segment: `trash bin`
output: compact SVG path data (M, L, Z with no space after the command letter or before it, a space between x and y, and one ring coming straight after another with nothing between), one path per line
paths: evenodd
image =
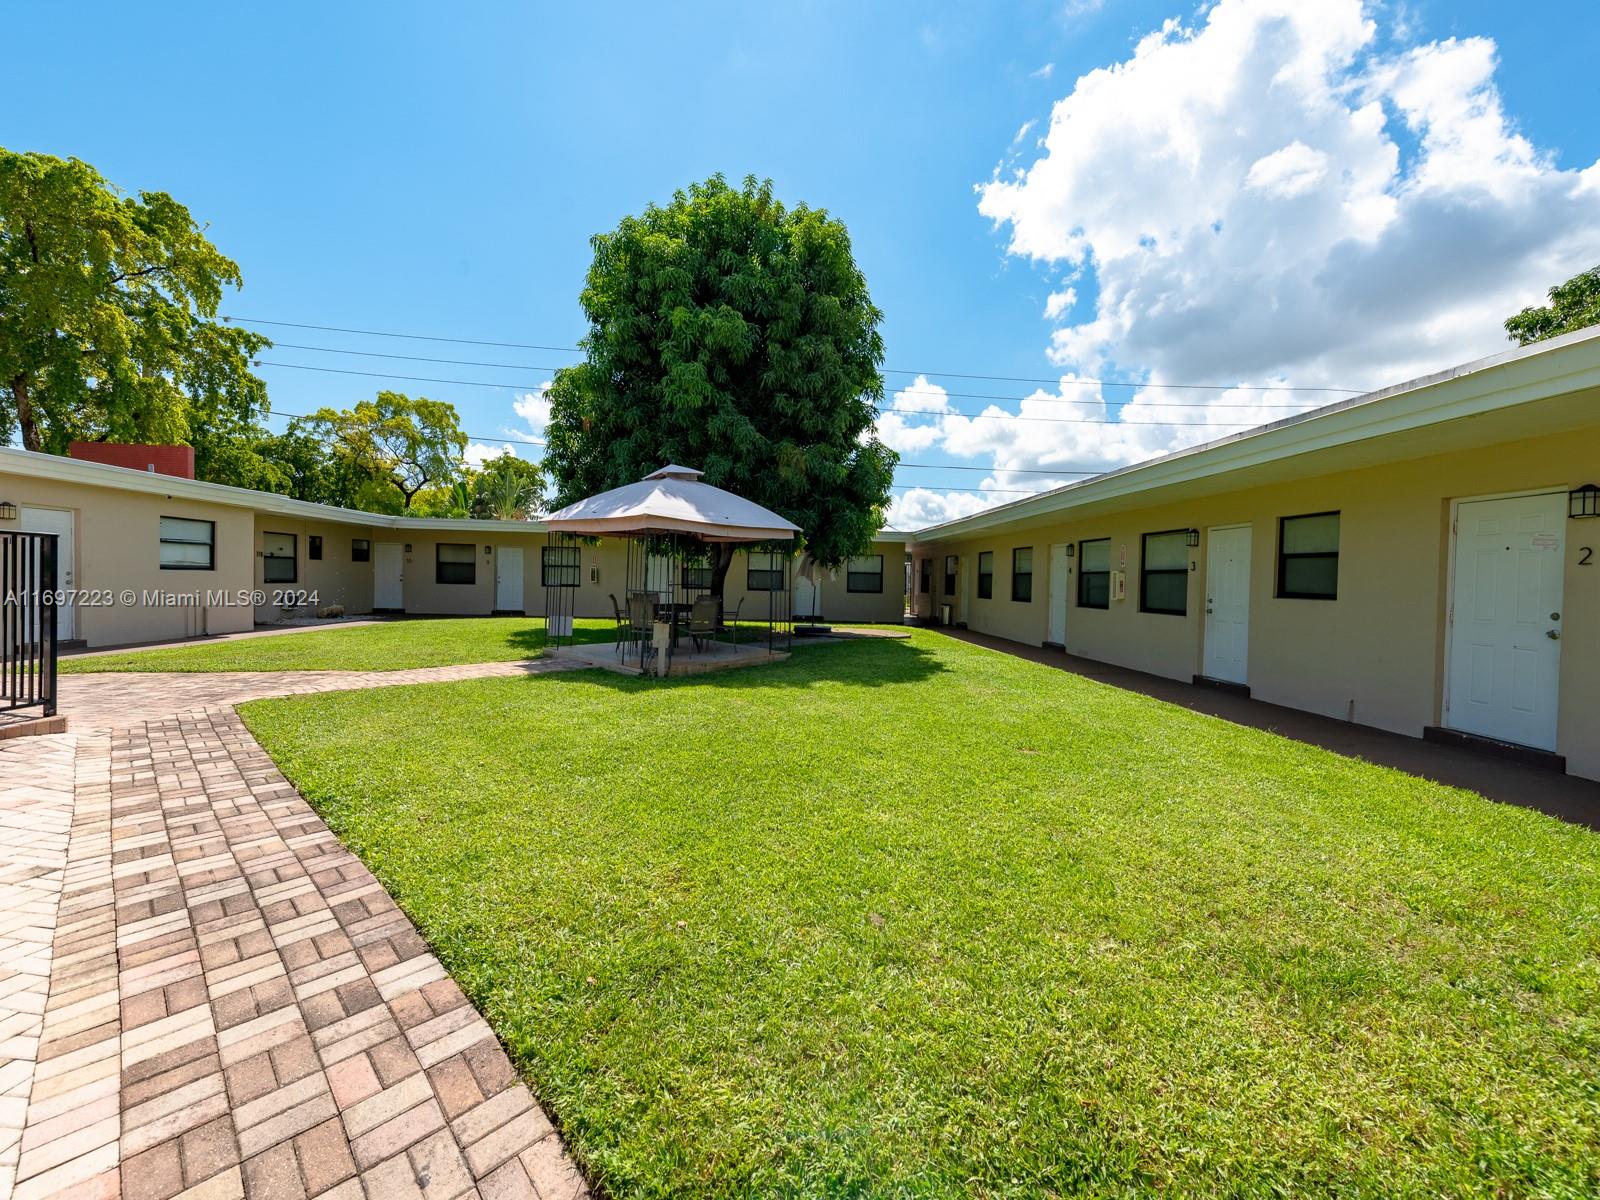
M942 603L940 606L940 624L944 626L949 626L953 624L953 604L949 603Z

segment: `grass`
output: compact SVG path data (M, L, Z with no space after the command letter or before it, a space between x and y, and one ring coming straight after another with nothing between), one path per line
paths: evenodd
M251 702L240 711L281 767L398 898L500 1034L592 1179L610 1196L1593 1195L1600 1191L1600 838L1581 828L920 631L910 640L821 645L778 666L663 682L585 672Z
M539 656L545 643L543 618L485 617L400 620L341 628L332 628L116 653L61 658L60 673L363 670L389 670L498 661L513 661ZM614 634L611 620L580 620L574 624L578 641L608 641Z

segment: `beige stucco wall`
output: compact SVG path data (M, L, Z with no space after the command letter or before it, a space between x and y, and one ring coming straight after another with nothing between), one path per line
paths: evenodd
M352 541L360 537L375 543L380 532L367 526L258 514L254 517L253 548L255 586L265 594L265 602L256 608L257 621L278 621L290 612L307 613L333 605L343 605L347 614L369 613L372 607L372 563L352 562ZM268 532L291 534L296 538L297 576L295 583L266 583L263 576L263 535ZM286 610L277 599L299 599L298 595L279 597L278 593L305 593L316 598ZM313 561L309 556L311 536L321 536L323 544L322 559Z
M248 593L252 587L252 514L242 509L0 472L0 498L19 505L70 511L74 517L73 587L98 594L74 607L74 636L94 647L248 630L255 620ZM166 516L215 521L215 565L213 570L161 570L159 562L160 517ZM199 596L199 603L156 603L151 593ZM0 521L0 530L23 528L20 511L18 520ZM122 593L133 592L131 604Z
M1248 683L1255 698L1416 736L1442 719L1451 501L1520 491L1565 490L1600 476L1600 428L1419 459L1390 466L1318 475L1309 459L1307 477L1287 483L1061 521L1036 528L918 546L916 554L935 556L934 587L941 584L940 555L957 552L968 575L965 622L975 630L1035 645L1045 642L1049 609L1049 546L1109 536L1113 571L1126 562L1128 598L1101 611L1076 605L1077 558L1071 559L1066 598L1066 649L1071 653L1184 680L1201 672L1207 528L1247 523L1252 529ZM1600 562L1579 566L1583 546L1591 546L1600 561L1600 522L1567 521L1558 747L1572 773L1600 778ZM1338 599L1329 602L1274 597L1279 517L1322 511L1341 511ZM1201 545L1192 550L1187 616L1138 611L1141 534L1188 526L1201 529ZM1033 602L1010 601L1011 550L1020 544L1034 546ZM976 600L977 553L995 551L994 598Z

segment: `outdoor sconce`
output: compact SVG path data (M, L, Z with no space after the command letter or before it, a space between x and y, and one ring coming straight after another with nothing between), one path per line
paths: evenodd
M404 546L404 552L409 555L412 551L412 544L406 543Z
M13 502L7 501L0 501L0 520L15 520L18 514L18 508Z
M1065 556L1070 559L1075 557L1075 543L1068 543L1065 548Z
M1192 528L1187 531L1186 538L1186 545L1189 547L1198 547L1200 539L1200 534L1198 529Z
M492 551L491 545L486 545L483 547L485 556L490 556Z
M1600 487L1592 483L1581 486L1569 493L1569 518L1590 518L1600 516ZM4 515L4 505L0 505L0 515Z

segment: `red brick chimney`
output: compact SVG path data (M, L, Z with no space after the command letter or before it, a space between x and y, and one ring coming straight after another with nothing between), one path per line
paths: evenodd
M72 441L69 446L69 457L76 459L188 479L195 478L194 447L185 445L118 444L112 443Z

